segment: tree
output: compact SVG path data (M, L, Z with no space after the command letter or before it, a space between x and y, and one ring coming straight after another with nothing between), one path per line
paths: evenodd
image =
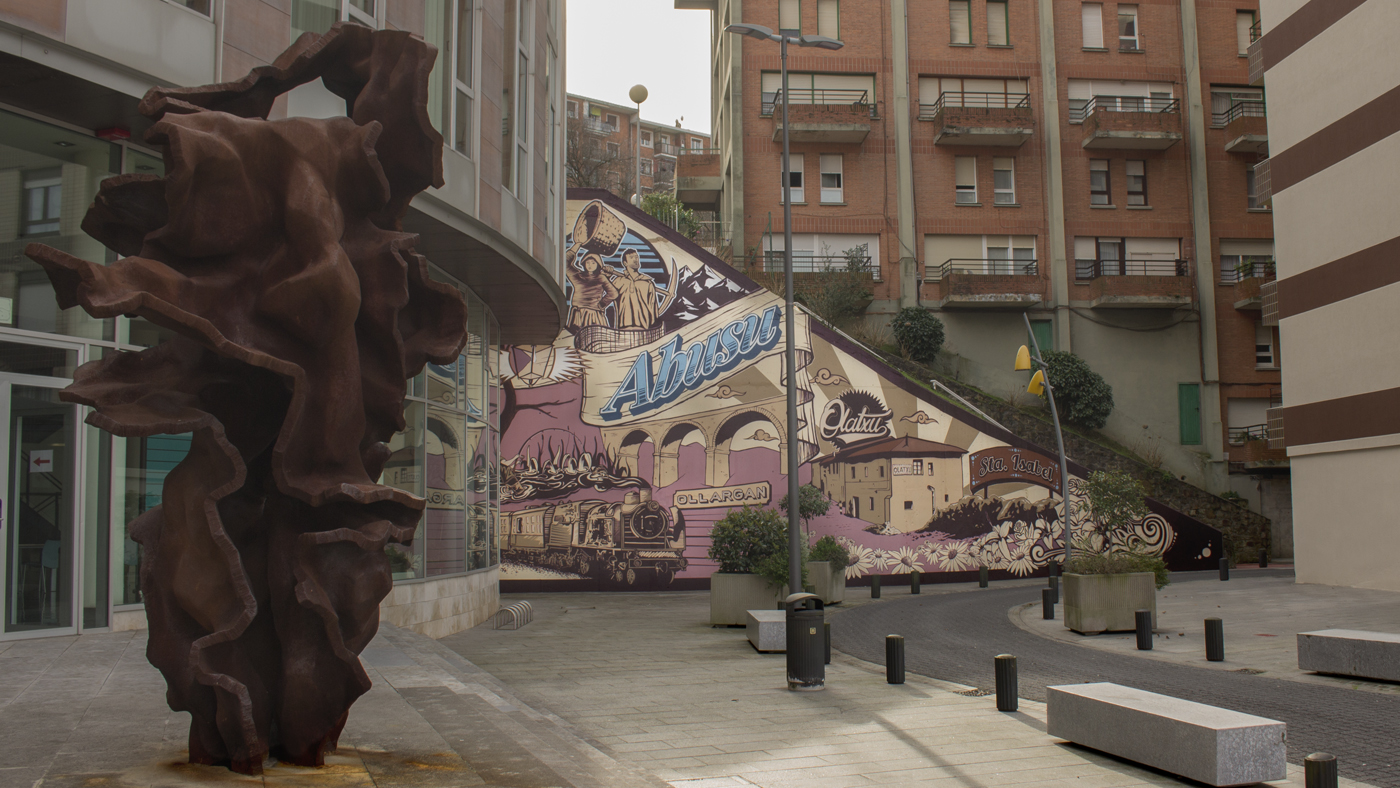
M869 287L871 280L869 268L870 263L867 243L843 251L841 262L827 265L824 271L811 277L799 287L796 297L819 317L829 324L844 328L862 316L873 294Z
M915 361L925 364L932 364L936 359L945 337L943 324L938 318L926 310L916 307L904 307L891 321L891 328L901 348Z
M693 240L700 231L700 223L691 209L684 206L670 192L654 192L643 195L641 202L642 210Z
M826 494L811 484L799 486L798 515L806 529L811 518L826 514L829 509L831 503ZM789 512L789 496L785 494L779 503L779 507L786 516Z
M1046 373L1052 386L1059 415L1065 422L1091 429L1099 429L1104 426L1114 407L1112 388L1100 375L1092 370L1083 359L1072 353L1059 351L1043 351L1042 355L1046 363Z
M589 131L585 129L586 118L569 118L565 131L565 170L567 185L573 187L600 188L609 190L621 197L628 198L633 192L632 185L634 181L634 161L626 145L618 144L616 152L608 151L607 136Z
M1145 498L1145 490L1137 479L1123 472L1094 471L1090 473L1078 490L1088 504L1090 515L1098 530L1104 534L1130 527L1134 521L1146 516L1149 512Z

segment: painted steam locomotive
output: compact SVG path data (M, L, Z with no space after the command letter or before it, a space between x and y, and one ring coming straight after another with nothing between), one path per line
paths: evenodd
M653 573L658 586L667 586L686 565L684 517L679 509L668 510L653 500L650 489L627 491L622 503L589 500L539 506L503 513L504 560L632 585L636 585L644 572Z

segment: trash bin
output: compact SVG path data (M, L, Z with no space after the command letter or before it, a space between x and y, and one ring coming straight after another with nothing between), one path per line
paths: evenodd
M790 690L803 691L824 690L825 671L824 666L824 606L819 596L809 593L790 594L785 600L786 614L786 650L788 685Z

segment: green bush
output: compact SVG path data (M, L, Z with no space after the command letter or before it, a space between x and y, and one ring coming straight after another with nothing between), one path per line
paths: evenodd
M1091 516L1099 531L1104 534L1130 527L1134 521L1146 516L1149 512L1145 498L1145 490L1137 479L1124 472L1092 471L1084 481L1079 491L1088 504Z
M826 494L813 485L809 484L799 487L799 505L798 516L805 525L811 518L826 514L830 506L830 501ZM786 516L788 512L789 495L784 495L779 504L779 508Z
M680 203L673 194L666 192L653 192L643 195L640 206L643 211L672 227L688 238L694 239L702 226L693 211Z
M787 546L785 542L782 550L769 555L758 562L755 566L754 572L763 577L773 586L779 589L787 589L789 582L789 559ZM807 562L810 558L810 552L804 542L801 546L800 560L801 574L801 584L804 589L808 582Z
M811 547L810 556L810 561L827 561L833 565L833 571L840 571L844 573L845 568L849 565L850 558L849 553L834 537L828 535L821 538Z
M1059 415L1065 422L1089 429L1099 429L1104 426L1114 407L1112 388L1100 375L1092 370L1084 360L1072 353L1059 351L1043 351L1047 369L1046 373L1052 386Z
M871 280L867 250L869 245L863 244L843 251L844 263L828 264L820 276L810 278L799 286L795 295L800 301L824 321L839 328L849 327L862 317L873 293L869 287Z
M1115 552L1094 552L1087 543L1077 543L1066 571L1076 574L1119 574L1143 572L1154 572L1156 586L1159 590L1169 584L1170 580L1168 569L1162 557L1137 551Z
M941 321L929 311L916 307L905 307L891 321L891 327L899 345L913 360L925 364L932 364L936 359L945 338L944 327Z
M719 573L760 573L759 565L775 553L783 557L783 576L786 583L787 522L776 510L750 507L731 511L714 526L711 532L712 543L707 555L719 564Z

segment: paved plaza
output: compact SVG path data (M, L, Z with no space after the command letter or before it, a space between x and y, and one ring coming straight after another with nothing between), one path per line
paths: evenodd
M536 620L519 630L493 630L487 625L437 641L386 625L362 658L376 686L353 707L340 749L319 771L270 763L265 777L251 778L183 763L188 716L165 708L163 680L144 660L144 632L6 642L0 652L0 788L210 785L474 786L516 788L714 788L810 786L1087 787L1180 785L1173 777L1055 740L1044 733L1045 711L1028 657L1022 655L1021 711L999 714L992 697L965 692L990 685L991 653L968 655L984 674L950 682L912 674L903 686L886 685L881 667L838 652L822 693L792 693L784 687L784 656L756 654L740 629L710 628L706 592L638 594L594 593L531 595ZM968 586L926 586L920 598L886 585L885 599L871 602L863 589L852 589L852 604L832 615L839 642L892 612L933 619L936 610L989 601L1005 627L1036 644L1142 665L1188 671L1191 677L1263 678L1164 662L1166 651L1148 658L1111 653L1108 639L1088 648L1019 629L1020 597L1034 598L1043 580L1000 583L984 592ZM1186 614L1188 598L1248 593L1252 582L1265 594L1289 593L1287 580L1242 577L1208 590L1182 582L1164 600ZM910 667L936 676L945 669L924 664L911 634ZM1396 696L1339 687L1335 691L1388 702ZM1292 764L1286 785L1303 786L1301 771Z

